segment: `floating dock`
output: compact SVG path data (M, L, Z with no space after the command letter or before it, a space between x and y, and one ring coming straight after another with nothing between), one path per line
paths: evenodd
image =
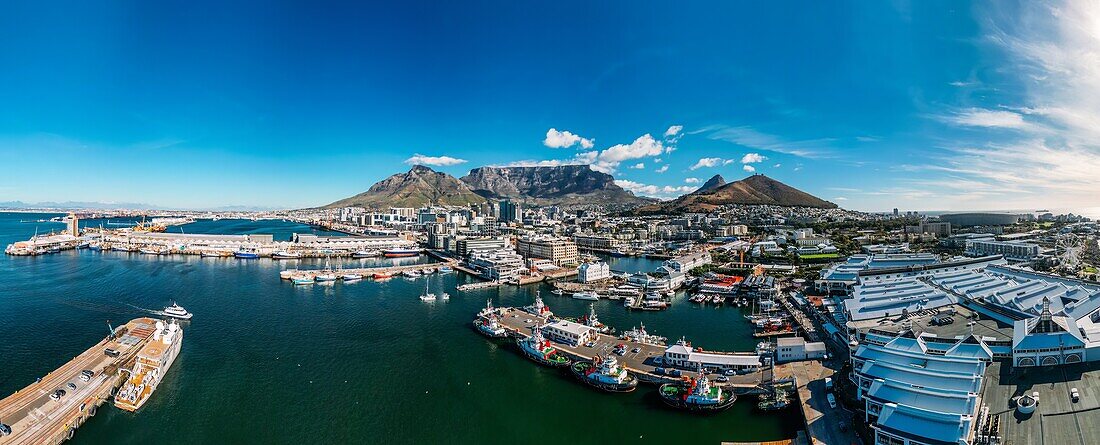
M138 318L117 329L114 336L106 338L44 377L0 401L0 420L12 428L11 435L0 437L0 445L58 444L72 437L75 431L89 418L95 414L98 407L109 398L122 381L119 371L130 367L139 351L154 334L156 320L149 318ZM91 370L95 375L86 382L80 380L82 370ZM56 400L50 397L59 388L67 393ZM109 349L117 352L117 356L105 353ZM77 386L75 390L67 387L71 383Z

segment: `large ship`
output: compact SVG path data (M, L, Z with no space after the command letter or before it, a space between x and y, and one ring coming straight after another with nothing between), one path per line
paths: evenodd
M415 248L392 248L383 250L383 255L386 257L406 257L417 256L420 254L420 250Z
M541 326L535 325L533 334L525 339L517 340L517 344L522 352L529 358L538 363L546 366L555 367L562 367L567 366L571 363L570 359L566 357L546 340L543 336Z
M678 383L667 383L659 386L659 395L665 403L672 407L692 411L720 411L732 406L737 397L731 391L712 386L705 373L700 370L695 378Z
M593 362L582 361L574 363L571 368L575 376L590 386L609 392L630 392L637 388L638 379L620 366L614 356L603 358L596 356Z
M182 343L183 331L175 321L170 321L167 325L162 321L157 321L153 337L138 353L132 369L128 374L128 378L115 396L115 405L120 408L131 412L140 409L149 399L178 355Z

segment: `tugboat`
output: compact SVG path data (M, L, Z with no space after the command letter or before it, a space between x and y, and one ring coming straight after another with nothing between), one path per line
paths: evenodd
M667 346L667 338L660 336L648 333L645 328L644 323L642 323L639 328L635 328L625 332L623 334L620 338L646 344L657 346Z
M606 334L610 333L611 329L610 327L600 322L594 310L594 304L590 304L590 313L581 317L579 321L580 323L592 328L596 329L599 333Z
M507 332L504 328L498 321L496 315L483 318L480 317L474 320L474 325L478 332L490 338L502 338L507 337Z
M531 336L521 340L517 340L517 344L522 352L529 358L536 362L545 366L554 367L564 367L570 365L571 360L563 355L544 338L541 331L542 327L536 324L533 334Z
M670 383L662 384L659 388L660 397L666 404L674 408L692 411L716 412L729 408L737 398L731 391L726 391L717 387L712 387L705 373L700 370L694 379L686 379L681 383Z
M606 359L596 355L594 362L580 361L573 364L571 370L575 376L587 384L601 390L609 392L630 392L637 388L638 379L620 366L614 356L609 355Z
M541 298L539 291L536 291L536 295L534 303L532 305L524 307L523 310L533 315L547 317L553 316L553 314L547 306L546 306Z
M491 299L487 299L487 306L478 313L478 318L486 318L491 317L497 315L498 309L492 306Z

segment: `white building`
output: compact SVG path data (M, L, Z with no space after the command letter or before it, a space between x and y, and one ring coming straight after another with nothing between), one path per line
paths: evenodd
M498 280L505 281L518 279L523 269L524 262L523 258L514 251L509 249L500 249L491 251L475 251L469 255L468 264L482 273L483 277L492 280Z
M799 361L821 359L825 357L826 351L826 345L822 342L807 342L803 337L785 337L777 339L776 356L777 362L782 362Z
M574 346L578 346L587 342L593 339L597 333L596 329L582 324L562 320L543 327L543 334L548 338L554 341Z
M582 283L588 283L607 279L611 277L610 267L607 263L601 262L594 262L592 263L586 263L578 267L578 281Z
M694 350L682 341L666 348L662 361L666 366L695 370L701 368L711 370L750 370L759 368L762 364L760 354L703 352Z
M1039 254L1040 249L1038 245L1034 244L1015 241L999 241L991 239L983 239L981 240L970 240L966 241L966 254L972 256L1003 255L1006 259L1020 261L1029 261L1035 259Z
M712 259L708 251L702 251L689 254L678 257L665 261L664 266L673 271L685 274L691 270L711 263Z

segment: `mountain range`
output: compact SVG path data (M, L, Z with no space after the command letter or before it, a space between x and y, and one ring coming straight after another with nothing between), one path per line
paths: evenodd
M508 199L529 205L596 205L633 207L657 201L650 198L639 197L615 184L611 175L593 170L587 165L542 166L534 167L478 167L460 179L422 165L416 165L407 172L393 175L371 186L366 192L328 204L326 208L347 207L351 206L378 209L393 207L417 207L429 204L463 206L468 204Z
M821 199L762 174L755 174L741 180L728 183L721 176L717 175L706 182L700 189L675 199L638 208L636 212L642 214L703 213L712 211L723 205L772 205L790 207L839 208L836 204Z

